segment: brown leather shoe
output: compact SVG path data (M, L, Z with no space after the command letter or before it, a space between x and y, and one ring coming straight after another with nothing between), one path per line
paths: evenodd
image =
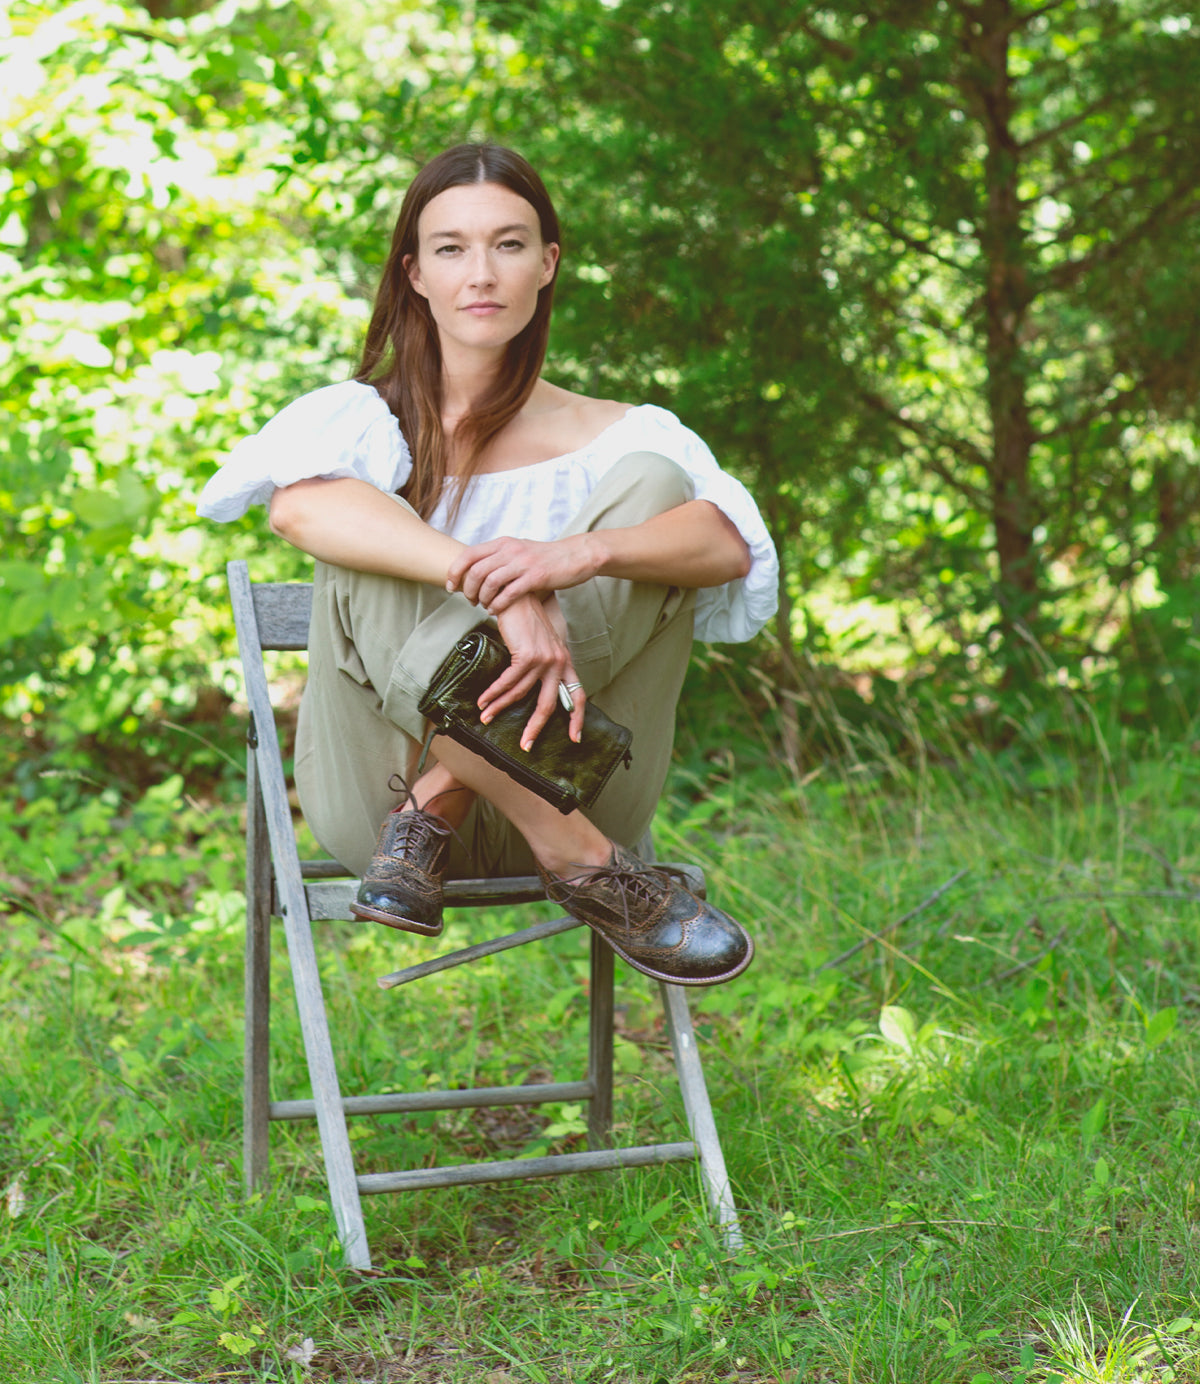
M373 921L426 936L439 936L443 929L443 882L453 829L439 816L416 809L392 811L383 822L373 857L349 912L356 918Z
M639 971L655 979L674 984L700 986L725 982L744 972L755 952L751 938L734 919L693 895L673 872L647 864L614 842L610 864L565 880L538 869L548 895L599 934L622 959Z

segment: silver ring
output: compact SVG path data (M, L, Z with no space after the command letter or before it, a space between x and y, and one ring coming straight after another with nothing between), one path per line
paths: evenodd
M558 694L560 703L565 711L570 712L574 710L573 692L582 688L583 684L579 682L568 683L560 681L558 685Z

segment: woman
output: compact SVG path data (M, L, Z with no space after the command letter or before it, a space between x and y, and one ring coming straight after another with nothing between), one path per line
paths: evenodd
M267 501L272 530L316 559L309 677L298 726L296 781L305 816L320 843L363 880L354 914L427 935L440 933L444 878L539 871L550 894L645 974L678 983L711 985L744 971L754 948L740 924L690 894L672 875L643 864L630 851L648 829L664 780L699 600L698 637L748 639L774 610L776 557L746 490L719 470L704 444L664 410L587 398L541 379L559 251L558 219L539 177L521 156L493 145L460 145L423 167L404 199L355 380L304 395L240 445L204 489L199 513L225 521ZM536 691L521 747L531 746L560 701L569 706L569 736L579 741L588 697L633 731L633 771L616 773L589 814L561 812L459 743L436 734L427 768L414 769L426 728L416 704L457 638L489 616L497 626L512 662L478 700L481 722Z

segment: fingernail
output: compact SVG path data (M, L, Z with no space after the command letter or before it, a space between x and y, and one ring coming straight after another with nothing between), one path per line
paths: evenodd
M528 753L531 748L531 743L527 743L523 740L521 743L521 748L524 752Z

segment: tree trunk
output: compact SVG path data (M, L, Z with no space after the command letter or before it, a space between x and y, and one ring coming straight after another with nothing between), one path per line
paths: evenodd
M800 736L798 695L801 691L801 677L792 634L794 606L788 584L786 564L785 529L779 522L777 496L773 493L765 497L763 508L765 518L779 557L778 604L774 625L780 653L780 671L778 705L778 720L782 752L789 771L797 781L800 776Z
M979 237L985 265L984 306L988 406L992 436L990 494L999 580L997 594L1005 628L1009 633L1017 620L1036 626L1039 595L1038 567L1033 534L1036 522L1030 489L1030 456L1033 442L1021 334L1031 297L1018 189L1022 153L1012 130L1012 96L1009 67L1009 44L1012 19L1011 0L987 0L969 24L968 49L976 61L969 81L985 134L984 199Z

